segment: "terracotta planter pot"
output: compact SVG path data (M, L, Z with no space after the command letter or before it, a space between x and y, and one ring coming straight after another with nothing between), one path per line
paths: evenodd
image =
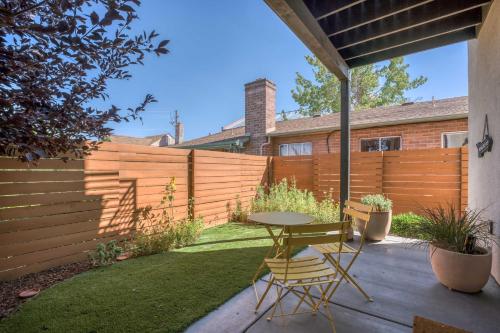
M367 228L365 235L366 239L376 241L381 241L386 237L390 230L392 219L392 210L387 212L372 212ZM358 230L362 234L365 228L365 223L361 220L355 218L355 222Z
M492 256L491 251L480 248L485 254L465 254L451 251L436 247L431 244L429 247L429 254L433 271L438 281L450 289L468 293L474 293L478 292L485 286L488 281L492 264Z

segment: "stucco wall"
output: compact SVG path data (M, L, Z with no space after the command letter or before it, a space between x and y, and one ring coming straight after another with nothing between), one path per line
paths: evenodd
M485 217L494 221L496 235L500 235L500 1L495 1L492 5L488 15L477 40L470 41L468 46L469 52L469 149L469 207L474 208L485 209ZM478 158L475 144L482 139L484 120L486 113L489 119L489 129L494 141L492 152L488 153L482 158ZM500 283L500 247L496 246L493 250L493 266L492 273L496 280Z

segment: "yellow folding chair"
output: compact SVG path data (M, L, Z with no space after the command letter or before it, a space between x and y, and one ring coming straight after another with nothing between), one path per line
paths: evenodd
M347 234L350 223L346 222L339 222L335 223L294 226L287 227L283 244L285 249L284 258L268 258L264 260L271 273L268 289L275 284L277 297L268 320L273 318L306 313L317 313L322 303L325 309L325 315L335 333L335 328L332 314L329 308L328 296L331 289L338 280L338 264L332 267L319 258L314 256L291 258L293 248L299 246L329 243L337 245L338 250L336 262L340 262L340 255L342 251L343 243L347 238ZM300 300L291 312L285 313L283 309L282 301L286 293L282 292L286 289ZM310 291L313 287L317 288L320 295L319 299L313 297ZM301 304L307 304L312 310L299 312ZM278 306L281 313L276 314Z
M318 244L313 246L316 250L323 254L324 260L330 262L334 267L338 267L338 270L341 275L341 277L329 294L329 298L334 294L344 279L350 283L355 288L369 301L372 302L373 298L369 296L357 282L349 273L349 271L357 258L361 252L365 242L365 233L367 229L366 225L369 221L372 210L371 206L366 205L353 201L347 200L345 202L344 215L344 222L352 221L355 217L361 220L365 223L365 228L361 234L359 247L356 249L344 243L340 253L353 255L351 259L345 268L343 267L333 255L339 251L338 244L332 243Z

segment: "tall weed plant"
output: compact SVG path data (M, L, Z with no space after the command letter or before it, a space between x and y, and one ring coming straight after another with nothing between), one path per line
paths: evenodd
M199 237L204 227L203 218L190 215L186 218L175 221L173 204L176 190L175 177L173 177L169 183L165 187L165 192L160 203L158 214L151 206L138 210L136 213L137 224L142 226L136 234L131 247L132 252L134 256L142 256L165 252L175 248L179 248L193 244ZM192 211L193 200L189 200L189 211Z
M317 223L326 223L338 221L339 217L339 208L330 195L321 201L316 200L312 192L305 190L298 189L294 179L289 183L286 178L280 182L271 186L267 194L263 186L257 189L257 194L251 204L251 212L269 212L274 211L285 212L283 211L304 213L315 217Z

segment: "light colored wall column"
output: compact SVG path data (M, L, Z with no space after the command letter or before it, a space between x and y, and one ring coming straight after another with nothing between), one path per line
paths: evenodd
M479 34L478 39L470 41L468 46L469 60L469 182L469 208L485 209L484 216L495 222L495 233L500 242L500 97L500 1L494 1ZM485 114L488 114L490 134L494 140L492 152L487 152L482 158L478 158L476 143L482 140ZM492 274L498 283L500 280L500 246L494 246L493 253L493 263Z

